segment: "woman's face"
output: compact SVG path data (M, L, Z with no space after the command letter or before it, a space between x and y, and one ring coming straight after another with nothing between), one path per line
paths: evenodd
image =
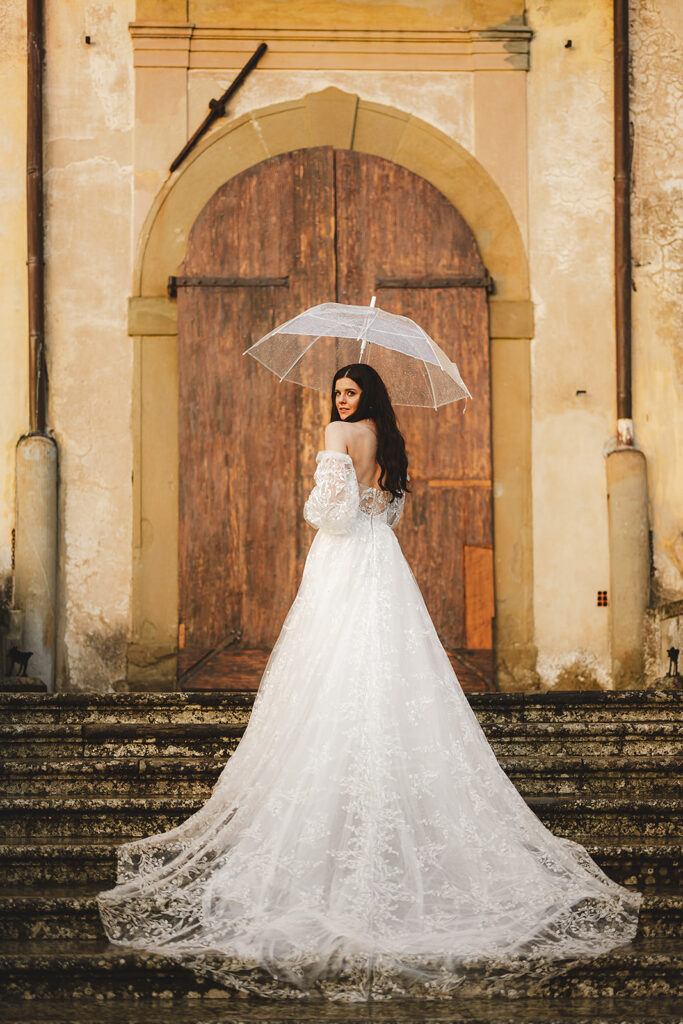
M335 385L335 402L340 418L343 420L354 414L358 407L362 391L359 385L354 381L346 376L338 379Z

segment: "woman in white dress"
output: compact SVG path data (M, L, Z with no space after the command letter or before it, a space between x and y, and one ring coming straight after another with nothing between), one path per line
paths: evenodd
M246 732L204 807L175 830L121 846L118 852L118 885L97 898L110 941L164 954L224 984L275 998L320 993L339 998L380 998L405 993L438 995L529 991L582 958L593 957L635 938L641 895L610 881L579 844L553 835L532 812L501 769L459 685L393 531L401 515L408 481L405 449L384 384L372 367L355 364L341 368L333 380L331 418L303 515L318 531L308 554L301 585L267 665Z

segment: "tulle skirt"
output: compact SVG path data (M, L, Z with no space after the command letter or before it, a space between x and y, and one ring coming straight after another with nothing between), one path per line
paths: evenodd
M124 845L118 849L118 885L97 897L102 920L111 942L162 953L226 986L278 998L317 994L347 999L530 992L580 959L595 957L635 938L641 895L610 881L579 844L553 835L532 812L501 769L457 681L396 538L387 524L360 516L353 533L339 537L319 531L309 553L302 582L265 671L247 730L205 806L175 830Z

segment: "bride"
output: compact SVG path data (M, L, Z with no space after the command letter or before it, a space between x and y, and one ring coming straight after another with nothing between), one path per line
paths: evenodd
M176 829L119 847L117 885L97 898L107 935L113 943L159 952L225 985L276 998L312 993L352 999L383 998L397 994L441 995L527 991L582 959L606 952L636 936L641 895L611 881L576 842L554 836L537 818L502 771L458 683L393 531L402 513L408 481L406 451L384 383L368 364L352 364L337 371L332 385L332 413L303 515L318 531L308 555L300 587L266 667L247 730L204 807Z

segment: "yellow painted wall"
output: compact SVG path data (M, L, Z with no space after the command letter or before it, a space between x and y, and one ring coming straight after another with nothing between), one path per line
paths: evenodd
M532 348L534 573L535 577L535 622L540 674L545 685L571 685L577 673L604 686L610 682L609 609L597 607L597 590L609 588L609 568L604 447L615 430L615 388L613 282L612 0L600 0L581 6L570 0L557 0L552 4L532 0L528 9L529 22L535 33L528 83L530 258L536 332Z
M132 429L133 349L126 333L126 297L130 289L133 242L132 232L133 78L128 23L134 16L133 3L100 4L77 2L46 5L45 149L47 338L50 382L49 422L55 431L60 457L60 593L58 687L106 689L125 679L132 571ZM85 33L91 35L91 45L84 44Z
M637 441L647 456L651 523L653 534L655 576L653 581L656 603L683 598L683 314L683 48L683 6L675 0L634 0L632 46L634 81L632 112L635 125L633 169L632 228L635 291L633 295L634 341L634 413Z

